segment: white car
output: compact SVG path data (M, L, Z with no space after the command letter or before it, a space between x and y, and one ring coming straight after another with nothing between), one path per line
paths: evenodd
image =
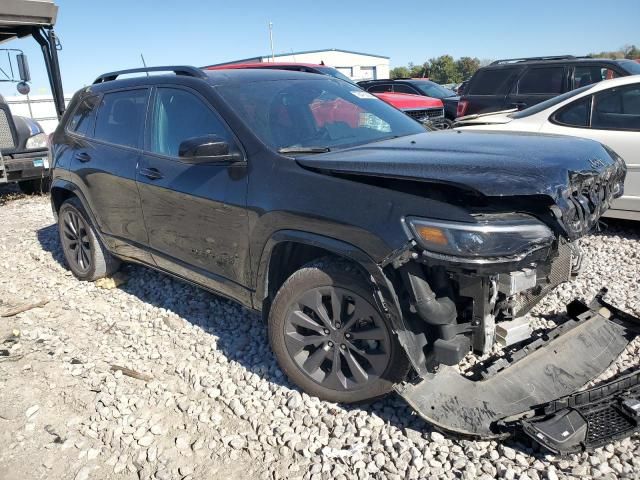
M594 139L608 146L624 159L628 169L625 185L624 196L614 201L612 207L604 216L636 220L640 221L640 75L634 75L604 81L576 89L540 103L521 111L513 110L462 117L456 120L455 128L545 133L567 135Z

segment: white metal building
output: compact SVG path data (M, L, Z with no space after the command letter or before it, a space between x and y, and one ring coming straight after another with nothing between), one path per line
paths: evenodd
M281 62L289 62L319 64L323 63L328 66L332 66L353 80L378 79L389 78L390 58L385 56L338 49L324 49L276 54L273 58L269 55L248 58L226 62L217 65L244 63Z

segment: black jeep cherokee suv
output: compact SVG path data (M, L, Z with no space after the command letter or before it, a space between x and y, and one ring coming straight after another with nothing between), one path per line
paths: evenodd
M568 91L607 79L629 75L640 74L640 64L631 60L621 59L617 60L585 57L561 56L537 57L498 60L476 71L466 86L458 103L457 117L468 115L493 112L508 109L524 109Z
M431 394L414 389L437 385L439 396L460 383L442 377L469 352L489 352L496 340L496 327L522 315L554 286L570 278L580 256L576 240L589 232L612 200L622 194L625 165L614 153L595 142L578 138L453 131L429 133L401 112L338 78L280 70L202 70L191 67L159 67L145 71L169 70L176 74L119 78L124 71L104 75L74 96L51 142L54 165L51 198L66 262L78 279L91 280L113 273L122 261L140 263L194 283L263 313L268 322L270 343L282 369L293 382L309 393L331 401L350 402L381 396L396 386L424 417L451 430L490 436L495 421L530 401L538 405L572 392L612 361L624 341L610 331L587 326L581 337L558 337L568 345L548 347L573 357L556 359L570 375L551 389L545 380L554 353L546 352L546 367L526 359L517 364L527 380L516 386L511 378L483 393L434 399L426 409L420 402ZM476 415L463 405L466 400L482 410ZM489 404L509 401L508 407L489 409ZM403 384L411 367L412 382Z

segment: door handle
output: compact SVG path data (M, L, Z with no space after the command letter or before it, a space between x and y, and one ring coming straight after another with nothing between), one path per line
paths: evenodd
M81 153L76 153L74 157L79 161L85 163L90 161L91 160L91 156L88 153L84 152L79 152Z
M140 174L152 180L157 180L163 178L163 176L159 170L155 168L151 167L153 168L144 168L140 170Z

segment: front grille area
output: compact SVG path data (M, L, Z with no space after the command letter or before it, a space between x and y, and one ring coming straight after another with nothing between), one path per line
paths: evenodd
M431 119L444 117L444 108L431 108L433 109L410 110L406 110L403 112L416 120Z
M632 431L636 428L636 425L625 416L616 408L609 404L599 409L583 414L588 425L587 434L587 443L594 448L611 439Z
M5 110L0 108L0 149L13 149L16 147L12 133L11 127L9 123L9 119Z

